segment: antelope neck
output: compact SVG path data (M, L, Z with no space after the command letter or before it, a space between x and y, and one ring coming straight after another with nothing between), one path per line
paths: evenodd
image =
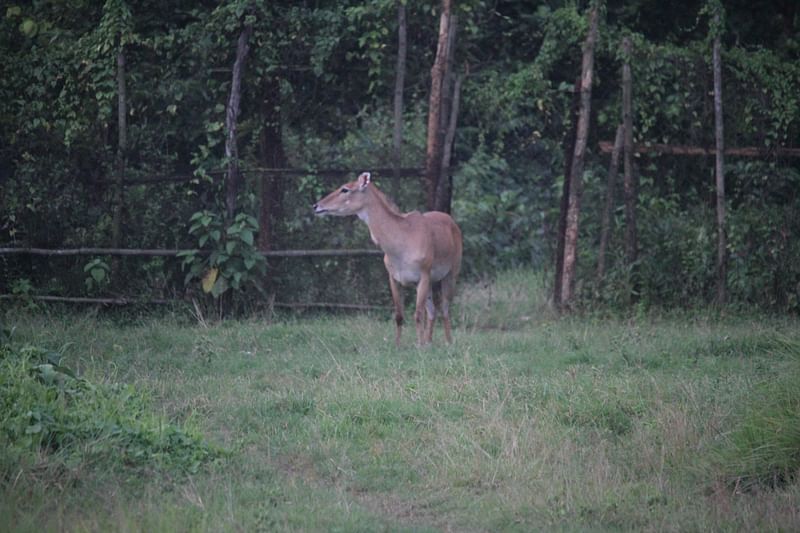
M390 208L379 192L371 190L366 193L371 196L370 201L365 209L358 213L359 217L367 223L373 241L386 252L390 253L403 248L405 238L401 227L404 221L403 216Z

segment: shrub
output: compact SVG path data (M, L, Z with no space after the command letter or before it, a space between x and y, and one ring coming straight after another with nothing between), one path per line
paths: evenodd
M69 368L61 364L61 354L32 347L13 348L9 343L0 344L0 461L0 479L8 480L10 476L31 467L41 469L67 467L71 469L81 469L88 466L99 469L168 470L178 472L195 472L203 464L223 455L223 451L208 444L195 432L171 423L152 413L146 396L131 385L95 383L78 376Z

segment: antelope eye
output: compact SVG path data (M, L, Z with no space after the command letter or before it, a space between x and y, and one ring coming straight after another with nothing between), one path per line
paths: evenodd
M346 188L348 187L343 187L340 192L341 194L345 194L350 192L350 189Z

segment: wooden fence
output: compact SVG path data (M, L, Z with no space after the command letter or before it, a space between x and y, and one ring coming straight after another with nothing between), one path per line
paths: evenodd
M52 249L32 247L0 247L0 255L76 256L89 255L151 257L175 257L182 253L209 254L209 251L194 249L142 249L85 247L69 249ZM108 305L151 304L167 304L176 301L169 299L138 299L122 297L104 298L55 296L49 295L23 296L12 294L0 295L0 301L26 297L36 301L53 302L84 303ZM272 250L259 252L267 258L338 257L383 256L382 251L375 249L298 249L294 250ZM344 169L254 168L243 169L243 173L292 176L319 175L338 177L357 174L363 170ZM382 306L329 302L302 303L298 302L269 302L272 306L290 308L318 307L327 308L365 310L389 308ZM148 185L168 182L183 183L198 179L195 175L174 175L127 179L123 181L124 185ZM424 168L365 168L374 174L391 178L398 177L421 177L424 173ZM223 172L211 171L210 175L215 176ZM110 185L112 181L99 181Z
M148 257L176 257L179 253L190 252L207 255L210 251L194 249L121 249L84 247L73 249L15 248L0 248L0 255L78 256L83 255L95 256L99 255ZM56 296L48 295L28 295L2 294L0 300L7 300L27 298L37 301L105 305L125 305L136 304L145 305L154 304L159 305L175 303L175 299L136 299L123 297L105 298ZM320 249L298 250L275 250L259 252L265 257L286 258L311 257L357 257L382 256L383 252L376 249ZM313 307L337 309L366 310L384 310L391 307L385 306L329 302L280 302L270 301L269 306L295 309Z

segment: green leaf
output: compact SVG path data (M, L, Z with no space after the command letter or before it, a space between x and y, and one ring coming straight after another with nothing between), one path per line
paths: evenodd
M102 268L97 267L99 268L93 268L90 273L92 277L97 283L101 283L106 277L106 271Z
M19 27L20 32L24 34L27 37L31 37L35 35L38 29L38 27L35 21L29 18L21 23Z
M44 383L49 385L54 383L57 379L57 372L52 364L42 364L35 367L34 369L38 378Z
M218 297L226 291L229 287L228 283L224 276L219 278L214 285L211 291L212 296Z

